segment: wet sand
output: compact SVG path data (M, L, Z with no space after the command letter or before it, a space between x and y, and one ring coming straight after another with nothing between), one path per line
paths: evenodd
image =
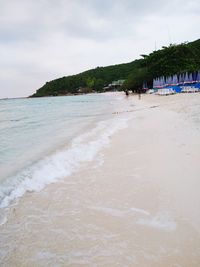
M120 110L115 116L129 116L128 127L120 130L110 138L110 144L102 151L98 155L94 161L85 163L78 172L57 183L49 185L41 192L28 193L15 205L8 212L8 222L1 226L1 241L0 257L1 266L103 266L170 267L194 267L200 265L200 162L200 94L187 94L164 97L156 96L142 96L142 100L138 100L137 96L130 96L127 100L127 110Z

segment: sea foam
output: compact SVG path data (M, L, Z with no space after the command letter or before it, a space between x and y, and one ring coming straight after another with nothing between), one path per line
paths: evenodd
M154 228L166 231L172 231L176 230L177 226L175 221L169 216L169 214L162 212L163 213L159 213L153 217L149 217L144 219L145 218L138 219L137 224L139 224L145 226Z
M111 136L120 129L125 128L127 125L128 117L124 118L119 118L115 119L108 119L108 120L99 122L94 129L83 134L76 138L72 141L71 146L61 151L57 151L57 152L43 159L19 173L17 175L6 180L6 183L3 184L0 189L0 208L5 208L12 202L16 199L21 198L28 190L29 192L36 191L41 191L47 184L53 183L70 175L79 169L80 166L85 162L92 161L95 157L99 151L108 145L110 141L110 136Z

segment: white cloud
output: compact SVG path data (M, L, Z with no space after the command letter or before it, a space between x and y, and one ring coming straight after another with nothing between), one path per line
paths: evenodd
M194 40L199 38L198 27L200 20L199 14L200 10L200 4L198 0L189 1L177 0L167 2L163 0L154 0L150 1L144 0L100 0L71 0L0 0L0 81L0 97L28 96L44 84L48 80L79 72L93 67L132 61L141 54L151 52L157 42L157 47L168 44L172 41L176 43Z

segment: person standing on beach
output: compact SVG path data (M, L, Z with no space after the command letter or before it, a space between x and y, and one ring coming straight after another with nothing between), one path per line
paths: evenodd
M138 93L138 97L140 101L141 99L141 89L139 88Z
M129 92L126 88L125 92L126 96L129 96Z

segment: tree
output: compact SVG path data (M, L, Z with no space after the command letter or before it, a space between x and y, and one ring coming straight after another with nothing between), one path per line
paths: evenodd
M95 78L89 77L88 77L86 81L86 84L88 88L93 89L94 87L95 82Z
M142 88L144 80L145 81L147 81L148 77L148 74L146 68L139 68L135 70L134 71L128 78L123 85L123 89L128 89L133 91L137 91Z

